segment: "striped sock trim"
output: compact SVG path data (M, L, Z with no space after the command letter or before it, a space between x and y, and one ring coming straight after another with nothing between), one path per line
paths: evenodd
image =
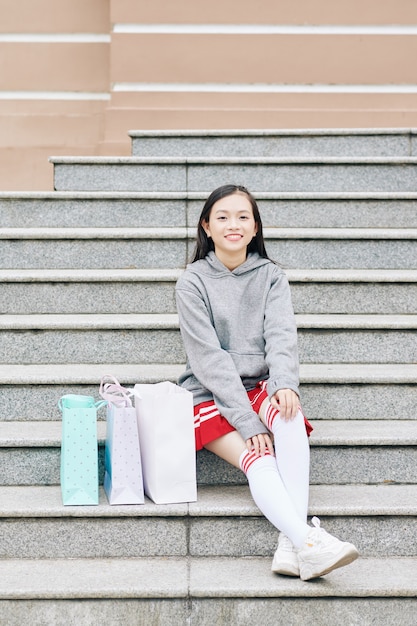
M239 464L242 471L246 474L252 465L258 460L267 457L271 457L270 451L266 450L264 455L260 456L253 451L253 449L250 453L247 449L241 455L239 460Z
M276 417L279 413L279 411L274 407L270 404L269 404L266 410L265 415L265 422L268 429L272 432L273 424Z
M275 420L277 416L279 416L280 411L274 407L270 404L269 404L266 410L265 415L265 423L269 431L273 432L273 425ZM301 408L299 405L298 409L301 410Z

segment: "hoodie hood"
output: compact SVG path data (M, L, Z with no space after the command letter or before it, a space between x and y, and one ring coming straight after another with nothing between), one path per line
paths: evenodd
M243 275L266 264L270 264L271 261L262 257L256 252L249 253L245 262L232 271L227 268L217 257L213 251L210 251L206 257L187 266L187 270L200 275L202 274L214 278L221 278L232 275L238 276Z

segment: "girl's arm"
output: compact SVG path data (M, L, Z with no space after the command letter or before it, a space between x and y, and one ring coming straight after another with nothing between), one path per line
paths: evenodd
M278 400L283 411L282 416L287 419L293 416L295 406L298 410L299 396L299 369L297 339L297 331L287 276L277 267L266 299L264 325L265 357L269 371L268 393L272 404L276 405Z

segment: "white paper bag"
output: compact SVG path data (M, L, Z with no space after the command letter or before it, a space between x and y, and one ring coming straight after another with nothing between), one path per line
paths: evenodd
M141 458L138 429L135 410L130 399L131 391L120 386L115 378L113 383L106 383L105 380L112 377L104 377L100 389L100 395L108 401L107 413L107 428L105 450L105 465L104 488L110 505L133 504L144 504L144 494Z
M135 384L135 405L138 424L145 494L157 504L191 502L197 500L196 467L196 459L194 429L193 398L190 392L170 382L167 381L155 384Z

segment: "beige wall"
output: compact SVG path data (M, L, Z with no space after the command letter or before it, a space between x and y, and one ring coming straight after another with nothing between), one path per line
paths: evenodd
M52 168L47 159L52 154L97 154L103 134L104 113L109 101L109 88L110 21L108 0L0 0L0 190L39 190L52 188Z
M214 0L205 3L187 0L141 2L134 0L0 0L0 190L52 189L52 166L47 162L50 155L130 154L130 143L127 133L129 129L198 128L307 128L353 127L417 127L417 4L416 0L339 0L259 0Z
M269 23L274 24L393 24L412 24L416 17L415 0L258 0L211 0L207 2L192 0L154 0L149 2L134 0L116 0L111 2L111 18L113 23L133 22L140 23L192 23L249 24Z

